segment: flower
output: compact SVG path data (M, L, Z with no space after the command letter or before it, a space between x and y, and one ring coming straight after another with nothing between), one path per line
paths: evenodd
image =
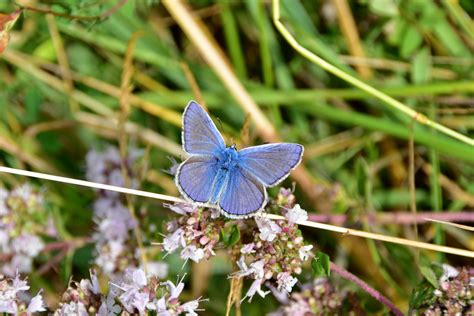
M183 304L179 308L185 312L186 312L186 316L193 316L197 315L196 310L198 309L199 305L199 299L195 300L193 300Z
M56 316L65 316L72 315L83 316L87 316L89 315L87 311L87 310L82 302L69 302L71 303L64 304L60 307L62 308L58 310L53 314Z
M182 203L168 204L166 203L163 205L176 213L181 215L185 215L189 213L193 213L196 211L196 207L191 204L186 203Z
M299 256L302 261L306 261L311 255L311 250L313 247L313 245L307 245L302 247L301 247L298 252L299 252Z
M297 282L298 281L296 278L292 277L290 273L286 272L282 272L277 275L277 278L278 290L281 291L291 292L293 287Z
M262 279L255 279L254 281L247 292L245 296L242 300L245 300L245 298L249 298L249 302L251 302L252 299L255 294L259 294L262 298L265 298L266 295L270 293L270 291L263 291L261 288L261 286L264 280Z
M164 262L147 262L146 266L146 270L148 274L148 276L153 276L153 275L160 279L163 279L167 277L168 273L168 264Z
M175 286L173 282L169 281L164 282L163 284L167 286L170 295L170 299L177 299L183 290L184 288L184 284L181 279L181 282L180 280L176 286Z
M251 242L253 243L246 244L241 248L240 252L243 254L248 254L253 253L255 252L254 247L255 247L255 243Z
M204 250L196 247L195 245L188 245L190 246L186 246L181 252L181 258L185 260L191 259L191 260L195 262L199 262L203 257L204 259Z
M354 293L334 287L327 278L318 278L309 283L303 284L300 291L293 291L289 297L286 291L286 295L281 297L284 300L281 300L278 291L276 297L281 301L282 305L279 309L269 314L269 316L275 316L286 315L290 316L309 315L343 315L350 314L359 315L361 311L359 304L359 300ZM276 289L273 290L275 294Z
M301 274L304 261L308 260L312 255L311 251L313 247L312 245L306 245L296 222L303 219L306 213L299 205L295 205L284 214L289 220L280 219L273 221L267 218L255 218L255 225L244 226L245 230L241 230L241 240L250 241L240 246L240 257L236 263L239 269L234 276L252 279L252 285L247 293L246 298L250 299L256 294L262 295L261 285L264 285L286 296L290 293L297 282L295 275ZM285 205L290 205L294 200L291 191L284 192L280 191L279 197ZM291 197L291 202L287 199ZM256 229L259 233L254 233Z
M20 315L29 315L46 310L41 294L42 290L28 302L25 298L29 296L27 292L30 288L26 280L20 279L19 271L17 271L14 278L8 277L0 276L0 313L6 313Z
M180 247L178 246L184 246L185 244L184 237L184 233L183 229L179 228L170 235L166 236L163 241L163 244L164 250L170 253L174 251Z
M10 192L4 189L0 189L0 253L5 254L6 258L0 267L0 272L8 276L14 276L17 271L21 273L27 273L31 272L34 260L44 248L44 243L41 237L48 234L48 227L51 228L51 223L50 218L44 208L44 200L42 195L37 192L38 191L28 184L24 184L13 188ZM27 220L34 217L35 221Z
M164 237L162 247L166 252L171 253L182 247L180 254L182 259L186 261L190 259L197 263L203 259L207 259L215 254L214 248L219 241L221 231L224 227L224 220L220 219L214 219L212 213L208 210L203 210L198 208L190 207L186 204L182 203L178 203L173 205L165 204L165 207L170 208L181 215L178 219L170 221L166 225L168 232Z
M307 212L305 210L301 208L299 204L296 204L293 208L289 209L287 209L285 216L290 224L294 224L301 221L306 221L308 218Z
M139 264L138 257L136 253L136 241L133 235L133 231L138 224L132 217L126 205L122 195L116 192L106 191L98 191L98 197L93 206L94 212L94 221L97 225L96 231L93 236L95 244L95 249L96 257L94 261L96 266L104 273L108 276L112 278L121 274L125 269L130 267L137 268ZM93 150L89 151L86 157L86 162L87 166L86 177L90 181L123 187L126 183L122 169L125 169L126 176L129 181L132 188L138 188L139 183L136 177L133 165L142 152L135 149L130 149L126 158L123 160L117 147L109 146L103 151L99 151Z
M443 269L438 288L427 286L425 281L421 284L419 289L415 289L415 291L430 291L432 295L426 295L424 299L413 303L414 305L409 307L415 314L430 315L470 315L472 312L472 304L474 289L474 275L470 267L464 267L457 269L444 263L442 266Z
M41 293L41 291L34 297L33 297L28 305L27 309L27 313L33 314L34 313L39 312L46 311L44 302L42 297L40 293Z
M256 222L260 232L260 238L265 241L273 241L276 237L281 231L281 228L276 223L271 220L267 218L257 217L255 217L255 222Z

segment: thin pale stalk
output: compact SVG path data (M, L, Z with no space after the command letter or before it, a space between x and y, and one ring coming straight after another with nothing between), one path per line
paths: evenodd
M356 220L366 221L369 225L389 225L393 224L398 225L410 225L414 223L423 224L429 221L456 222L474 222L474 210L470 210L463 212L455 212L445 211L437 213L431 212L417 212L417 214L413 214L412 212L406 212L400 211L387 213L383 212L379 212L375 214L363 215L359 216L357 219L353 219L349 216L344 214L332 214L328 215L322 214L309 214L308 216L310 221L329 223L337 225L342 225L345 223L351 223Z
M333 5L336 9L341 30L346 40L350 54L358 58L364 58L365 54L362 46L355 21L349 5L347 0L332 0ZM363 79L370 79L373 75L372 70L364 65L360 64L356 66L357 70Z
M316 228L340 233L347 235L355 236L399 244L419 248L474 258L474 251L450 247L431 244L378 234L372 233L326 224L308 221L301 221L296 223L303 226ZM185 203L189 203L182 199L170 196L138 190L125 188L109 185L80 180L40 173L0 166L0 172L8 173L43 179L82 186L106 190L152 198L172 202ZM286 218L282 216L271 214L263 214L261 215L271 219L286 220Z
M139 32L134 32L130 38L125 56L122 73L120 104L121 111L118 126L118 137L121 160L121 172L124 179L125 186L129 187L131 182L128 174L127 165L126 167L128 141L126 129L126 124L130 111L130 98L132 86L131 82L134 70L133 63L133 53L138 37L142 34ZM131 217L136 224L134 228L134 233L141 259L144 271L146 272L147 266L147 257L143 247L143 239L140 228L139 221L136 215L134 205L130 195L126 195L127 208Z

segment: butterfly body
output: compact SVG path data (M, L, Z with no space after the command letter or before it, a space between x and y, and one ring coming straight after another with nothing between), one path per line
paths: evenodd
M202 206L217 207L226 217L237 218L244 218L255 214L263 209L267 202L266 187L274 186L287 177L290 171L300 163L304 147L298 144L284 143L270 144L245 148L239 152L234 145L226 147L222 137L206 112L195 102L191 101L186 108L183 115L183 149L191 156L178 167L176 178L176 183L181 193L187 200Z

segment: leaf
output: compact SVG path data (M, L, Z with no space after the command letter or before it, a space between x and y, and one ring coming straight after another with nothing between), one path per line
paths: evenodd
M315 276L324 276L326 277L330 275L330 259L328 255L320 251L318 251L312 261L312 266L313 272Z
M18 10L8 15L2 14L0 12L0 53L2 53L6 48L8 44L9 40L9 31L13 26L20 16L21 10Z
M426 47L424 47L415 55L412 62L411 73L412 82L417 84L421 83L425 83L429 81L431 76L431 57L429 49Z
M416 28L411 26L408 26L401 43L400 52L401 56L406 58L411 56L422 43L423 39L422 36Z
M225 246L230 247L236 244L240 239L240 232L237 226L238 225L234 225L227 229L221 229L221 238L224 243Z
M425 265L421 266L420 267L420 271L425 278L434 288L438 288L439 287L438 280L434 271L428 266L423 266Z

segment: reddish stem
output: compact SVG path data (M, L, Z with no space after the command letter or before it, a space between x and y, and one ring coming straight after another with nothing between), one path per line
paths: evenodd
M338 266L331 261L330 266L331 271L335 272L345 279L351 281L357 285L375 299L388 308L397 316L402 316L405 314L399 310L395 305L379 292L350 272L341 267Z

